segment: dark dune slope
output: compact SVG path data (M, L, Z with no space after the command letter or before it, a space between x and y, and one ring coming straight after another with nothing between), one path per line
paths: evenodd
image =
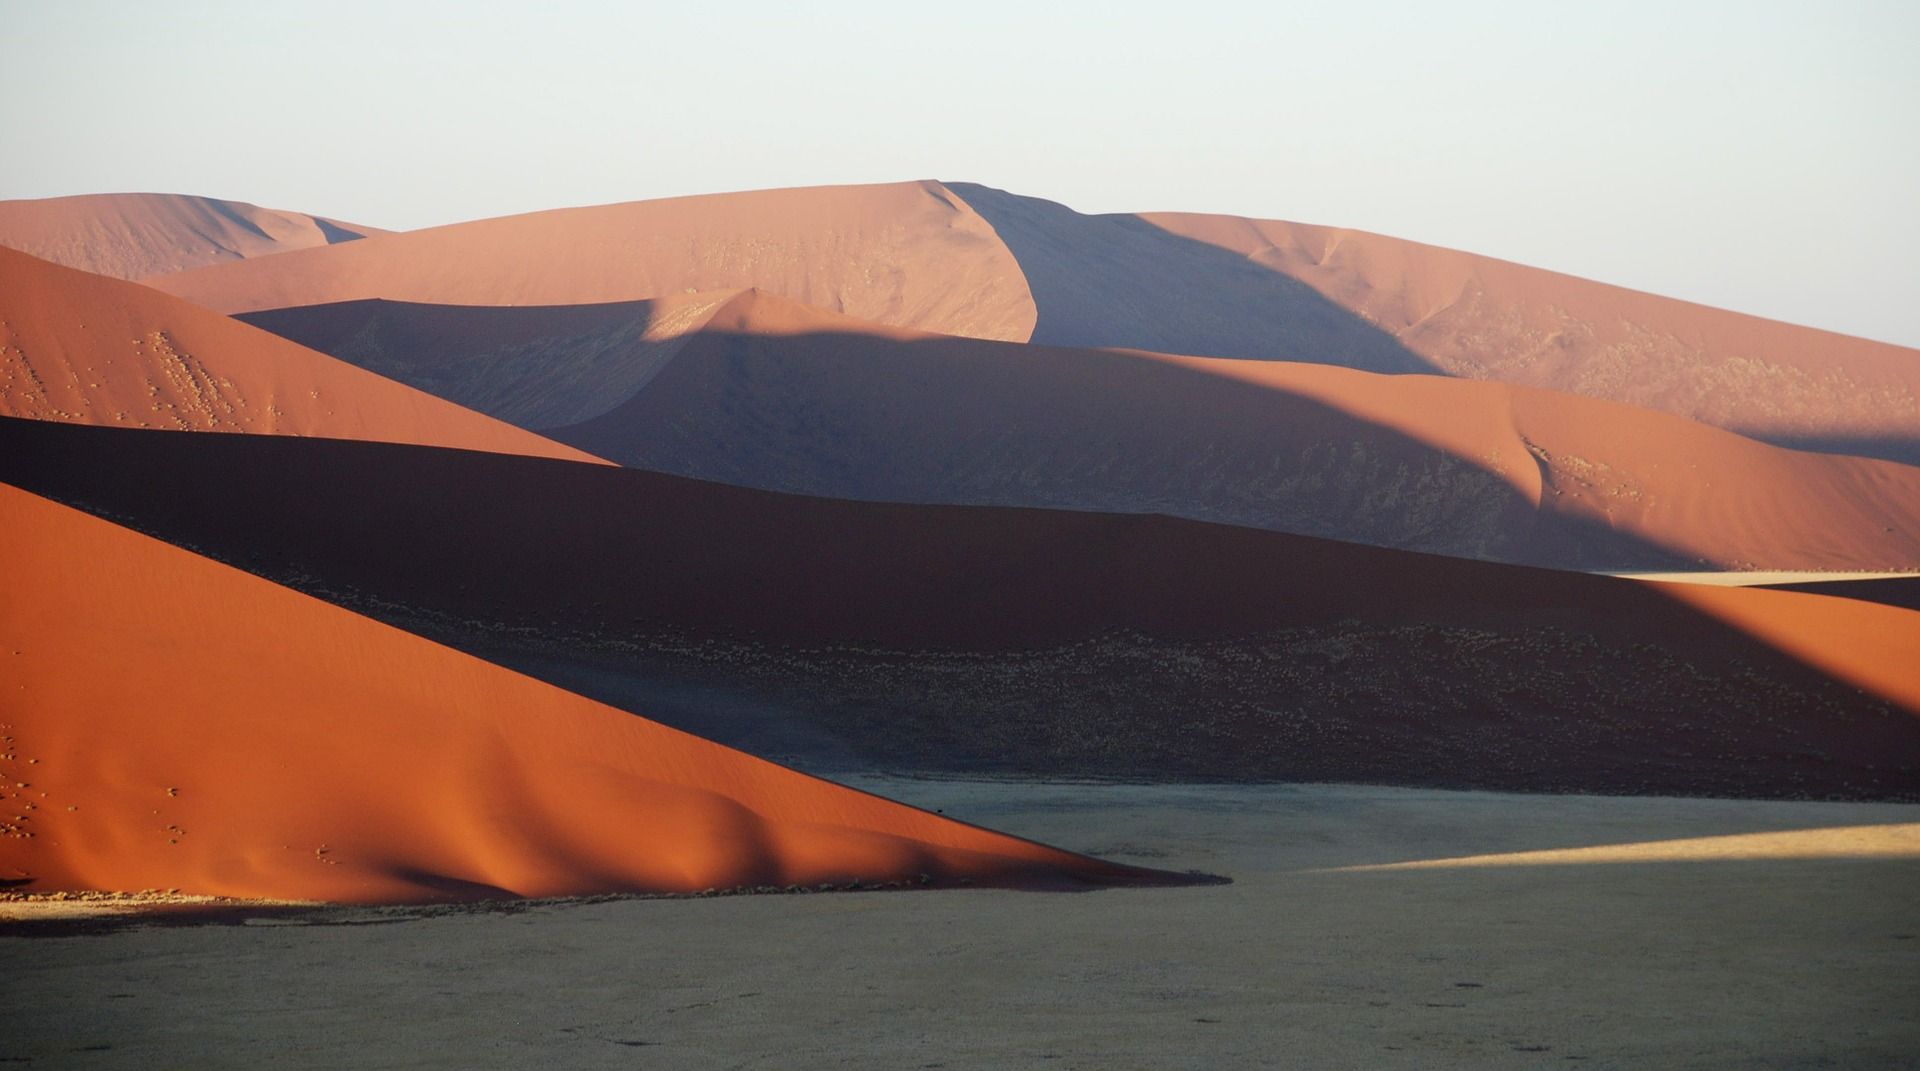
M9 421L0 424L0 478L470 648L595 663L609 697L719 689L837 741L865 761L900 766L1163 776L1329 778L1524 788L1873 796L1920 796L1920 679L1920 614L1868 603L1787 593L1650 584L1448 559L1160 517L846 502L760 492L635 471L457 451L320 440L199 436ZM654 713L699 732L712 702Z

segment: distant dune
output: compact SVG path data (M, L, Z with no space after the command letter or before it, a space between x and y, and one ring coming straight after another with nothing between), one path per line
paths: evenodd
M988 338L1025 339L1033 330L1034 310L1017 262L977 213L938 182L760 191L548 211L389 235L368 242L300 252L274 269L263 271L239 262L152 280L157 287L225 313L372 298L466 305L577 304L661 298L697 291L755 287L859 318Z
M104 194L0 202L0 244L73 268L129 280L317 246L334 245L388 232L342 221L198 196L163 194Z
M809 734L885 768L987 769L1039 774L1364 781L1540 790L1920 799L1920 614L1867 602L1764 590L1659 584L1458 560L1154 516L864 503L780 495L626 469L413 447L253 436L199 436L0 420L0 478L498 657L516 658L701 734L753 742L737 712L757 709L783 742Z
M1141 217L1171 235L1228 250L1273 271L1300 280L1342 307L1357 313L1448 375L1550 388L1664 410L1765 440L1920 463L1920 351L1708 307L1489 258L1363 232L1280 222L1179 214L1151 214Z
M621 304L505 308L354 302L243 314L243 319L351 362L628 465L754 487L880 501L1041 506L1115 512L1151 512L1468 557L1577 569L1684 568L1898 569L1920 567L1920 467L1782 450L1665 413L1538 389L1426 376L1384 376L1319 365L1045 347L935 335L853 320L755 290Z
M404 901L892 881L1067 886L1169 878L1009 838L796 773L539 683L10 487L0 486L0 528L8 533L0 632L10 690L4 713L7 820L0 824L0 879L38 891L176 888L186 893L352 902Z
M1211 356L1308 361L1382 372L1427 372L1547 388L1654 408L1780 444L1920 463L1920 352L1719 310L1487 258L1349 230L1233 217L1174 214L1084 216L1058 204L969 183L923 183L769 191L564 210L469 223L181 273L153 284L227 313L374 298L471 305L564 304L642 300L702 290L753 288L891 326L982 338Z
M336 437L433 444L585 460L589 455L148 288L63 267L12 250L0 249L0 415L56 421L184 430Z

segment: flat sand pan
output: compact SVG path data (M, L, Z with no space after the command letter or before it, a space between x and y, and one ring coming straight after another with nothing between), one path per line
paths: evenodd
M855 783L966 819L1148 866L1227 873L1233 885L1055 895L972 890L550 903L519 911L312 914L264 925L122 927L103 934L29 938L0 926L0 998L9 1012L0 1058L46 1066L148 1066L667 1067L1717 1067L1908 1066L1920 1055L1919 806L1509 795L1327 786L1134 786L867 779ZM1350 869L1443 860L1445 868Z

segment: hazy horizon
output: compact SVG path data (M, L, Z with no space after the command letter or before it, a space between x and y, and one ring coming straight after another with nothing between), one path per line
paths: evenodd
M186 14L90 3L46 7L0 0L13 33L0 42L0 140L13 164L0 183L5 199L117 191L204 194L401 230L557 207L764 188L931 178L984 183L1090 212L1202 211L1349 227L1447 246L1748 313L1908 345L1920 345L1911 250L1920 240L1920 129L1902 107L1920 96L1920 71L1905 57L1920 35L1920 10L1893 3L1652 6L1554 12L1551 26L1526 4L1475 4L1439 12L1411 4L1375 4L1339 12L1286 12L1231 4L1180 10L1178 22L1156 6L1059 11L984 4L966 18L869 4L802 12L745 4L716 15L582 2L534 17L507 5L198 5Z

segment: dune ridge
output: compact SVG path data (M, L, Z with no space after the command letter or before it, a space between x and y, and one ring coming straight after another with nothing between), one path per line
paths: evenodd
M0 249L0 414L43 420L199 431L316 436L434 444L598 462L588 454L145 287L67 268L10 249Z
M1775 448L1666 413L1545 390L1433 376L1387 376L1322 365L1024 345L947 336L858 321L754 289L621 305L501 308L360 302L242 314L247 322L624 464L773 490L883 501L1033 506L1172 515L1451 555L1576 569L1699 568L1903 569L1920 565L1920 468Z
M130 193L0 201L0 244L69 267L131 281L218 263L358 240L387 231L327 218L263 208L248 203L177 194Z
M808 777L550 687L8 486L0 486L0 522L11 544L0 566L9 598L0 603L0 656L8 660L4 737L11 820L0 838L0 877L41 890L177 889L190 894L366 903L622 892L692 892L710 888L927 881L1072 887L1171 877L1059 852Z

